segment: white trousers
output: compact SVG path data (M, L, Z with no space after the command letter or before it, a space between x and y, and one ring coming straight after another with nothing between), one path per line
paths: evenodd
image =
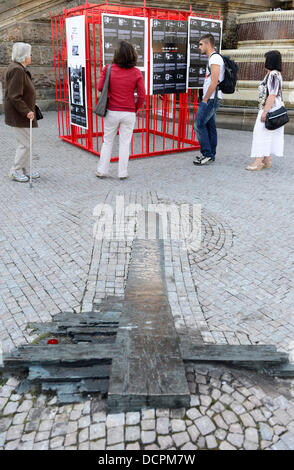
M117 131L119 125L119 154L118 177L123 177L127 176L127 172L130 150L130 144L136 119L136 114L132 112L112 111L108 110L104 120L104 142L102 146L100 158L97 169L98 172L107 175L109 170L109 166L113 144Z
M28 174L30 170L30 128L19 128L15 127L14 130L17 147L16 149L16 153L15 157L14 164L11 169L11 172L17 171L19 173L23 173Z

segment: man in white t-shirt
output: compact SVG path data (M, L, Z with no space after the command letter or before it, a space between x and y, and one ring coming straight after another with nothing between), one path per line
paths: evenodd
M216 98L215 95L217 84L224 80L225 69L224 62L221 56L215 52L215 41L213 35L209 33L203 36L202 36L199 42L199 47L201 54L206 54L208 58L208 63L206 69L206 74L203 89L203 98L197 110L197 114L194 126L195 130L201 149L201 156L195 158L193 163L197 165L202 165L215 160L217 141L217 134L215 118L216 116L216 112L220 104L222 96L222 92L219 90Z

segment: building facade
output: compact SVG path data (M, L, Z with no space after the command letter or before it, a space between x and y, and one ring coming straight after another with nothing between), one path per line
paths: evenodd
M14 42L21 41L32 44L33 61L30 67L37 90L38 102L43 109L55 109L55 80L52 53L50 13L56 14L73 7L84 4L86 0L2 0L0 4L0 39L1 43L0 54L0 78L2 82L5 69L11 60L11 50ZM178 9L189 10L191 6L196 13L212 13L217 15L220 9L224 23L223 48L228 49L236 49L238 40L236 17L243 13L252 13L272 10L276 8L294 8L294 0L285 1L273 0L246 0L242 2L235 0L222 0L193 2L182 0L176 3ZM146 1L147 6L175 8L175 2L170 0L162 1ZM114 1L108 3L142 5L144 0L123 1ZM92 3L104 3L98 1Z

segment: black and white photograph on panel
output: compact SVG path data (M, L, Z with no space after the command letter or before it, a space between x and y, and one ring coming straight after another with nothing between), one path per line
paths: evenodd
M112 63L114 53L119 41L126 41L132 44L136 50L138 57L137 67L144 73L143 75L147 77L148 49L148 30L147 32L148 19L144 18L122 15L107 14L103 13L102 16L103 65ZM145 81L145 86L147 89L147 84Z
M68 69L70 113L70 120L71 124L86 129L88 128L87 107L86 67L85 27L85 15L66 18L67 42Z
M86 128L87 126L87 116L85 102L86 104L86 99L85 92L86 88L85 79L85 68L81 66L76 66L72 67L69 67L69 76L70 92L71 114L71 123L81 127Z
M152 50L151 57L151 94L165 94L186 92L187 56L188 32L188 24L186 21L153 19L152 22L151 46Z
M203 54L200 54L199 45L200 38L204 35L209 33L213 35L215 40L215 48L216 52L221 52L222 30L222 20L206 19L198 17L189 17L188 38L188 59L187 88L202 88L203 86L206 72L207 56Z

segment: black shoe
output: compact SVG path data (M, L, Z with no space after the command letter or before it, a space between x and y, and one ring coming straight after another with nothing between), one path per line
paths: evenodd
M213 159L210 157L203 157L198 159L200 160L197 162L196 163L196 159L192 162L197 165L202 165L206 164Z
M202 157L200 156L195 156L194 161L193 159L193 164L198 165L199 165Z

